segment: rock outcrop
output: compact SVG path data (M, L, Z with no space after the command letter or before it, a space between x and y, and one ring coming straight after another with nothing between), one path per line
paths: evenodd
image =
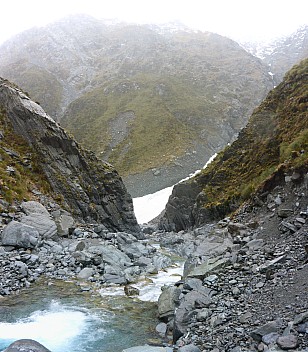
M103 223L109 230L118 231L140 232L133 210L132 200L116 170L110 165L100 161L90 152L83 149L50 117L45 113L43 109L20 90L5 80L0 79L0 105L6 119L6 123L11 124L16 134L26 140L38 158L40 166L51 186L53 191L59 198L63 205L69 209L73 215L84 221ZM22 221L26 225L32 225L31 213L39 211L30 208ZM54 222L48 229L50 238L56 232L56 226ZM42 218L42 225L46 226L46 214L42 213L34 219ZM48 230L41 227L42 232Z

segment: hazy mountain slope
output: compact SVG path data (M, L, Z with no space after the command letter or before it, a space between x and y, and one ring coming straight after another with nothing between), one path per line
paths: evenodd
M285 175L291 175L294 170L298 172L298 177L302 177L308 168L308 58L290 70L281 84L269 93L267 97L253 114L247 125L240 133L236 141L219 154L209 167L193 178L188 181L175 186L166 208L165 216L162 222L162 226L179 230L199 225L212 219L222 217L236 209L239 204L261 189L261 193L284 181Z
M303 26L291 35L272 42L272 43L264 45L253 45L246 42L245 48L254 55L261 58L264 62L270 66L270 71L275 75L274 78L277 83L281 82L286 72L292 68L292 66L298 63L303 59L308 58L308 26Z
M193 32L185 30L169 31L154 27L118 24L110 26L92 18L81 16L67 19L43 28L25 32L0 48L0 73L18 83L43 105L48 101L48 110L84 145L90 148L99 156L115 165L133 195L142 195L175 183L195 169L202 167L209 157L229 142L245 124L254 107L262 100L273 84L266 67L232 40L210 33ZM41 83L47 79L50 95Z
M0 198L11 203L25 198L29 198L29 194L34 188L51 193L78 218L85 221L103 223L110 231L126 231L135 232L139 230L133 211L132 200L120 178L114 168L98 160L93 153L86 151L79 147L75 141L67 135L63 129L47 115L39 105L32 101L21 91L6 80L0 79L0 92L1 122L0 129L1 133L0 146L1 168L0 166L1 179Z

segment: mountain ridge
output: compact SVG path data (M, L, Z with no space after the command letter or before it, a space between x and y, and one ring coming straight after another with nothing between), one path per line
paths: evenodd
M131 194L138 196L152 192L175 183L190 174L196 166L204 165L207 159L230 141L246 123L248 116L273 85L267 67L230 39L211 33L177 30L164 30L162 34L151 26L118 24L110 26L91 18L67 19L59 23L34 31L35 39L31 40L31 31L0 48L0 72L19 84L44 106L48 104L50 114L72 133L79 142L91 149L101 158L113 164L122 176ZM133 116L125 122L122 117ZM46 92L46 87L55 87ZM119 135L123 138L111 138ZM18 44L22 38L23 45ZM39 95L40 90L45 94Z

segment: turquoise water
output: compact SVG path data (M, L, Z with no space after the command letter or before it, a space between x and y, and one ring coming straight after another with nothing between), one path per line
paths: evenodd
M56 281L51 285L47 285L45 281L35 285L18 295L0 299L0 351L4 350L10 343L21 338L31 338L38 341L54 352L72 351L77 352L120 352L125 348L147 343L149 339L157 337L154 332L157 323L156 316L157 310L155 304L123 296L100 296L82 292L74 284Z

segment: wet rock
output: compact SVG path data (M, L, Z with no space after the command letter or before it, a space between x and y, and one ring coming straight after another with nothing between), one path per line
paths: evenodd
M293 349L297 347L298 345L298 337L292 334L288 334L290 335L282 336L278 337L277 342L278 345L281 349L286 350Z
M127 297L128 296L134 296L139 295L139 289L130 285L125 285L124 290L124 291Z
M166 335L167 331L167 324L163 322L162 322L158 324L157 324L155 329L158 334L163 337Z
M107 273L103 275L103 278L107 283L116 284L122 285L127 283L127 281L124 275L110 274Z
M33 340L27 339L22 339L16 341L9 346L3 351L6 352L50 352L50 350L49 350L39 343Z

